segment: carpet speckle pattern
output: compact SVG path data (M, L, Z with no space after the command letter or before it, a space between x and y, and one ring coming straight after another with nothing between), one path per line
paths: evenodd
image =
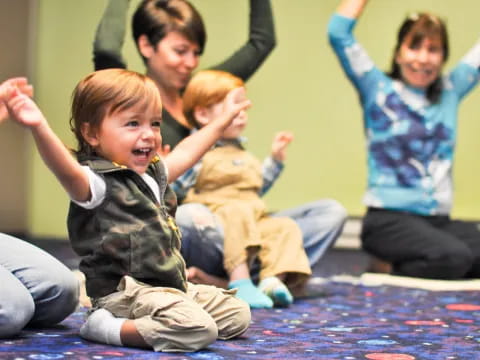
M217 341L207 349L194 353L172 354L103 345L85 341L77 336L84 317L85 309L80 309L55 328L38 331L34 329L24 330L17 339L0 340L0 359L36 359L207 359L212 360L235 359L335 359L352 360L369 359L373 360L480 359L480 298L477 291L433 291L387 286L370 287L350 284L329 282L321 285L325 295L319 298L300 300L288 309L254 310L250 329L240 338L228 341Z

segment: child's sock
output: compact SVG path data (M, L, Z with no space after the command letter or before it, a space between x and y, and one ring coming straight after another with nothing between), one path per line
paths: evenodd
M273 276L274 277L269 277L262 280L261 281L258 287L259 289L273 300L274 305L279 306L286 307L293 303L293 297L286 285L277 277Z
M82 338L96 342L112 345L122 346L120 334L123 323L127 320L124 318L117 318L108 311L104 309L99 309L94 311L91 315L89 315L86 321L82 326L80 330L80 334Z
M272 300L256 287L253 283L251 279L246 278L233 281L229 283L228 288L231 289L236 288L237 290L236 297L240 298L249 304L251 308L272 308L273 304Z

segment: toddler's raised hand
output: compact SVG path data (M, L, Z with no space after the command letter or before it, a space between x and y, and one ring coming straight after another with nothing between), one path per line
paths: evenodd
M223 106L222 117L215 120L227 127L239 113L247 109L251 106L251 101L246 98L246 93L244 87L240 87L232 90L227 94L223 102Z
M166 145L162 145L157 151L157 154L161 157L166 157L171 151L171 146L167 144L164 144Z
M272 143L272 156L276 161L280 162L284 162L286 158L286 149L287 147L293 139L293 134L287 131L283 131L276 134Z
M13 92L14 88L17 88L19 91L28 96L33 96L33 88L29 83L28 85L28 80L24 77L18 77L12 78L7 80L0 84L0 123L8 118L8 111L6 106L6 102Z
M8 98L5 102L8 111L15 121L19 122L19 123L28 127L35 127L40 125L46 123L46 120L42 113L38 107L33 100L26 95L22 93L16 88L10 88L6 90Z

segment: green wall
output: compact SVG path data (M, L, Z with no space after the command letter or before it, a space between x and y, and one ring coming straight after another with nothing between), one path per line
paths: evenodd
M286 129L294 131L295 137L288 154L287 167L282 177L266 198L271 209L281 209L323 197L331 197L343 202L351 216L361 215L365 211L361 201L366 181L365 150L360 109L355 93L341 71L327 42L326 31L328 19L338 3L338 0L272 0L277 28L277 47L261 69L248 83L248 92L253 102L247 134L249 138L249 149L262 158L269 152L271 140L276 131ZM38 4L37 39L35 79L37 100L47 116L53 128L67 145L75 146L68 128L70 95L77 81L92 70L92 43L96 25L107 1L91 0L40 0ZM371 2L356 31L357 37L380 67L385 69L389 64L397 28L407 13L414 10L429 10L447 18L450 32L451 56L447 69L457 62L476 40L479 34L478 19L480 4L477 0L383 0ZM479 159L480 149L480 94L478 89L463 102L459 116L460 123L455 172L456 196L454 216L466 219L480 219L480 163ZM208 67L222 60L247 39L248 0L192 0L204 16L209 38L200 68ZM41 161L31 143L29 227L33 235L64 237L66 233L65 220L69 202L60 186ZM124 53L132 70L144 71L128 34ZM133 9L139 1L131 1Z

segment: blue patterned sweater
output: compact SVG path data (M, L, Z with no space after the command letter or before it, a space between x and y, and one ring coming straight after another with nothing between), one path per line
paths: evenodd
M331 19L328 29L329 40L346 74L357 90L363 110L364 126L367 140L368 160L368 187L363 201L367 206L404 211L424 215L434 215L449 214L452 206L453 191L452 176L452 167L457 131L457 114L460 101L478 83L480 70L480 41L475 45L451 72L443 77L443 90L439 101L433 105L426 97L424 91L410 87L403 82L391 78L377 68L366 52L353 36L353 31L356 21L336 14Z

